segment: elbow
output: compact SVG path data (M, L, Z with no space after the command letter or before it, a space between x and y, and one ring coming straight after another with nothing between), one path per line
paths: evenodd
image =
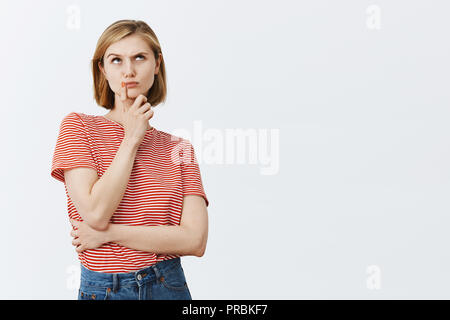
M91 209L89 210L85 209L83 210L79 210L78 212L84 222L87 224L93 229L97 231L105 231L109 225L109 221L105 221L100 217L102 217L98 212L100 211Z
M198 257L202 257L204 254L206 250L206 244L207 240L208 239L204 238L199 241L195 251L194 255Z
M202 257L204 255L206 248L201 248L196 252L195 256L200 257Z
M104 231L108 228L109 222L110 221L104 221L94 214L93 214L89 217L92 219L86 220L86 221L89 226L95 230L100 231Z
M206 250L206 246L208 234L207 230L200 230L195 228L191 228L181 225L182 230L186 233L184 244L188 247L185 247L185 255L191 255L199 257L203 256Z
M92 228L98 231L106 231L108 228L109 223L98 223L90 226L92 227Z
M92 228L98 231L106 231L108 228L109 222L107 221L97 220L97 221L92 224L94 225L91 225Z
M205 253L207 244L208 234L208 229L206 225L206 228L205 228L199 232L200 236L198 241L197 244L197 249L196 256L198 257L202 257Z
M205 249L206 248L202 248L200 247L195 250L193 255L197 257L202 257L204 255Z

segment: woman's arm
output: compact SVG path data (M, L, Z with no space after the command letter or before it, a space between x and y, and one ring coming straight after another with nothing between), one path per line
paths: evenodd
M102 243L112 242L117 243L126 247L138 250L160 254L168 254L191 255L202 257L205 251L208 233L208 221L206 205L204 200L201 196L193 195L185 195L183 203L183 208L180 225L172 226L163 225L161 226L130 226L126 225L109 223L107 229L103 231L94 230L83 222L71 220L74 225L78 230L70 232L75 238L72 244L77 246L77 252L81 252L87 249L98 248Z
M111 223L106 231L107 235L106 238L109 242L113 242L129 248L149 252L160 254L169 254L190 255L199 256L200 252L194 235L187 229L181 226L169 226L165 225L159 226L131 226Z
M205 253L208 231L208 220L206 204L203 198L197 195L185 195L183 202L183 206L180 225L174 226L131 226L116 224L110 224L106 232L106 238L109 242L113 242L133 249L161 254L169 254L192 255L200 257Z
M85 250L99 248L104 244L109 242L113 242L132 249L160 254L175 254L201 256L195 237L188 229L180 226L170 226L166 225L158 226L132 226L119 224L109 223L106 229L101 231L92 228L86 222L71 220L72 224L78 229L76 231L72 230L70 235L74 237L72 243L76 248L77 253Z
M124 195L129 180L133 165L139 146L134 138L124 137L111 164L102 176L98 177L96 171L91 168L73 168L64 171L64 175L68 193L83 221L87 223L93 228L100 231L105 230L111 217L116 210Z

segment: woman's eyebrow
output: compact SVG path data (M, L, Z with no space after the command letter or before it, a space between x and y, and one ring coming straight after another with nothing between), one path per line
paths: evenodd
M133 55L134 56L140 55L143 54L148 54L148 52L146 51L142 51L140 52L139 52ZM107 59L110 55L121 56L120 54L111 53L109 55L108 53Z

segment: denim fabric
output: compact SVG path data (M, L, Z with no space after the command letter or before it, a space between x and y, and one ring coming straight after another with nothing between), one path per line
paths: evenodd
M81 264L81 278L78 296L78 300L192 300L181 263L180 257L155 263L156 264L134 272L126 273L105 273L92 271L86 268Z

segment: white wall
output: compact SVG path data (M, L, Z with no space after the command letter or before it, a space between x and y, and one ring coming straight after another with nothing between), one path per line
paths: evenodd
M0 299L76 299L78 260L71 239L63 184L50 177L51 160L61 119L71 111L100 115L107 112L94 103L89 65L98 38L106 27L118 19L144 19L158 35L167 66L169 93L167 104L157 107L151 123L160 130L172 133L187 129L199 158L205 190L209 199L209 239L206 254L201 258L183 256L182 260L193 299L336 299L449 298L449 233L450 151L449 144L450 66L449 57L450 3L446 1L407 0L213 1L2 1L0 5L1 61L0 81L2 154L0 247L2 251ZM238 129L249 130L239 135L262 133L240 150L227 134ZM223 157L208 157L207 145L219 146L223 140ZM236 153L225 148L226 140ZM243 157L243 163L238 163L235 155ZM215 133L213 142L206 140Z

